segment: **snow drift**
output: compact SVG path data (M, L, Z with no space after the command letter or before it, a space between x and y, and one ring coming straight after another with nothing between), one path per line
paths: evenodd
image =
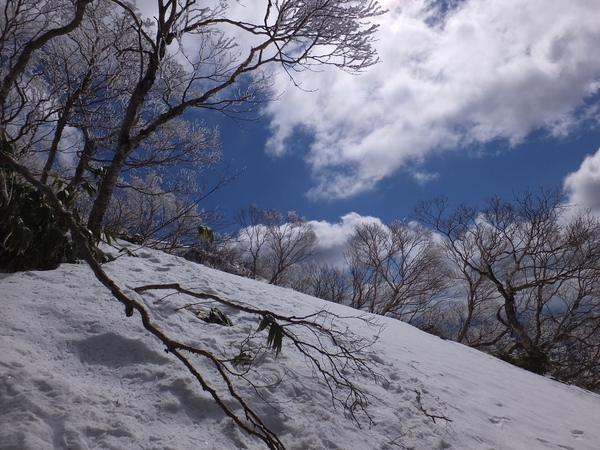
M265 444L239 430L177 360L165 352L160 343L141 326L138 314L126 319L123 308L95 278L86 264L65 264L56 270L0 275L0 450L73 449L263 449ZM398 321L377 317L383 328L368 352L373 370L382 375L378 382L357 376L356 380L371 400L367 410L373 422L361 417L358 424L333 403L327 387L303 357L284 339L282 353L267 352L257 363L252 375L261 382L255 387L241 384L239 390L289 449L484 449L600 449L600 396L525 371L457 343L444 341ZM131 289L151 283L178 283L187 289L215 294L228 300L291 315L305 315L324 309L343 317L338 320L367 342L377 337L378 331L357 318L357 311L274 286L226 274L161 252L130 246L137 258L124 253L103 268L130 294L145 304L159 327L174 336L219 355L231 354L259 325L253 318L229 310L233 328L205 323L183 306L190 300L172 292L156 291L139 296Z

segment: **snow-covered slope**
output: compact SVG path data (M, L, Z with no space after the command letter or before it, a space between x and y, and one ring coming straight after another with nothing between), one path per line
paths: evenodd
M0 274L0 449L215 449L266 448L262 442L239 431L197 384L179 361L164 352L160 342L141 327L139 314L126 319L123 308L95 279L87 265L63 265L55 271ZM371 349L372 368L386 378L380 384L357 377L371 397L369 409L374 425L361 416L362 429L331 402L328 389L285 339L278 359L271 353L261 359L252 375L261 382L261 388L239 387L289 449L510 449L600 449L600 396L523 371L469 348L431 336L405 324L384 318L377 318L385 327ZM229 310L234 327L206 324L182 306L194 300L165 291L152 291L140 297L129 289L151 283L179 283L186 288L285 314L303 315L325 308L344 317L350 328L368 342L378 331L355 318L357 311L290 291L215 271L178 258L147 249L136 249L138 257L122 256L103 267L128 293L148 305L157 324L169 334L222 355L233 354L241 341L257 329L257 318ZM423 412L448 418L433 420Z

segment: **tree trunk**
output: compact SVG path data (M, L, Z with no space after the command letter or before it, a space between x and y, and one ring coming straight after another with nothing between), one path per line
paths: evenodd
M516 314L514 293L506 293L504 307L507 319L511 329L518 335L521 345L526 353L525 357L517 359L516 364L529 371L543 375L548 372L548 358L545 352L540 349L528 335L525 329L519 320Z
M74 173L73 177L69 183L69 186L72 187L79 186L83 181L86 168L88 168L89 162L95 149L95 145L89 136L88 130L84 127L81 129L84 136L84 146L79 157L79 161Z
M124 152L118 152L113 159L111 164L108 169L99 189L98 195L93 204L88 220L87 226L92 232L100 230L102 221L107 210L120 174L125 163L127 157Z
M42 184L47 184L48 177L51 170L56 159L56 156L58 152L58 146L64 130L67 125L68 117L70 113L71 101L69 100L64 110L60 113L56 129L46 162L41 175L40 180Z
M476 295L477 297L476 289L470 286L469 293L467 299L467 316L458 334L457 338L457 342L463 343L470 328L471 324L473 320Z

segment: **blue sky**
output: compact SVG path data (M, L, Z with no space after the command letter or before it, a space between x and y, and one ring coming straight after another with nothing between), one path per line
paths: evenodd
M453 8L436 7L445 3L422 0L383 0L389 12L380 19L377 48L382 62L357 77L329 67L319 72L300 72L295 79L304 89L295 88L287 75L275 75L272 83L282 99L266 106L259 122L237 124L230 119L210 118L220 125L224 162L246 170L236 180L207 199L207 206L219 205L232 213L252 202L265 209L294 210L308 219L334 225L350 212L387 221L408 218L416 202L444 194L454 203L476 203L495 193L504 196L540 185L562 185L569 174L568 188L573 199L596 209L595 198L600 197L600 135L598 101L600 94L600 61L598 57L600 2L589 0L521 0L476 0L452 1Z
M512 147L504 140L487 143L465 152L460 149L432 157L426 161L425 167L439 175L433 180L419 184L403 170L384 180L374 189L346 199L310 199L308 193L313 185L309 168L302 157L302 151L279 157L265 154L264 146L268 132L262 123L244 124L244 130L233 122L221 124L224 161L220 168L230 164L232 170L246 168L236 180L210 196L207 203L225 208L231 213L254 202L262 209L276 208L282 211L293 210L311 220L324 220L335 224L346 213L355 212L364 216L374 216L386 221L408 218L416 202L446 194L453 203L477 203L492 195L510 197L513 193L543 185L562 185L567 174L577 171L586 156L595 154L600 146L600 130L587 129L570 136L556 139L549 137L542 131L533 132L523 144Z

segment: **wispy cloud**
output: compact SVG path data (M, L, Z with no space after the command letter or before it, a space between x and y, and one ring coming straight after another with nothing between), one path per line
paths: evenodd
M580 120L597 120L597 109L585 106L585 99L600 91L600 58L594 58L600 37L597 19L600 15L600 2L593 0L530 0L470 0L450 2L454 8L447 11L432 7L441 3L422 0L383 0L383 5L391 11L378 19L381 24L377 45L382 62L358 77L328 67L318 73L303 72L295 75L305 90L295 89L286 74L274 79L276 89L283 93L281 101L270 104L267 111L271 120L272 135L268 143L268 152L284 155L297 131L310 133L314 139L307 156L316 184L309 194L315 198L344 198L374 188L377 182L403 168L414 170L413 177L420 182L427 181L419 164L433 153L501 138L517 145L534 129L545 128L554 135L569 134Z

